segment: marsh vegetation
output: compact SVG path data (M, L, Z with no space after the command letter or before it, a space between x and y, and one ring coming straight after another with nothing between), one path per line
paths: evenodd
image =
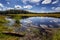
M22 30L22 28L21 24L19 20L21 20L23 18L19 15L15 15L11 17L10 16L6 16L0 15L0 40L60 40L60 29L53 29L55 28L49 29L45 29L45 32L41 32L39 29L39 28L32 27L28 27L28 29L26 30ZM3 33L3 32L7 32L20 33L20 34L25 36L22 36L24 37L14 36L16 34L13 34L13 36L6 34L8 35L4 34ZM9 24L10 22L15 23L10 25ZM10 19L8 20L4 19L6 18ZM23 29L25 29L24 26ZM12 20L14 21L11 21ZM20 30L20 28L21 28L21 29ZM21 30L23 31L20 31Z

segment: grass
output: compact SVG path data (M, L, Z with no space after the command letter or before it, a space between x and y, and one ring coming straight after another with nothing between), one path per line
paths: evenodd
M1 16L0 14L0 40L18 40L19 37L13 36L2 34L2 32L7 31L12 31L12 29L7 29L9 28L3 25L8 22L5 20L5 16Z
M5 16L0 16L0 23L6 23L8 21L5 20Z
M26 16L30 17L28 16L34 17L35 16L46 17L60 17L60 14L52 14L54 13L50 14L45 13L47 14L40 13L42 14L6 14L10 16L16 16L14 15L21 16Z
M18 40L19 37L18 37L7 35L0 33L0 40Z
M16 37L17 36L5 35L5 34L2 34L3 31L12 31L13 29L8 29L9 28L3 25L5 23L9 21L7 21L4 19L5 18L5 16L0 16L0 40L19 40L19 37ZM54 33L53 33L53 36L49 36L53 38L48 38L48 40L52 39L51 40L60 40L60 30L53 30ZM13 18L17 20L21 19L20 15L15 15ZM40 16L40 14L38 14L36 15L36 14L33 14L33 15L32 14L30 15L30 14L26 14L26 15L24 14L25 16L27 15L27 16ZM58 14L57 15L55 14L53 15L52 13L51 16L56 16L56 17L60 17L60 14ZM33 33L39 34L37 33L38 32L38 30L33 30ZM47 40L46 38L46 36L43 37L44 40ZM45 16L42 13L41 16ZM16 22L19 24L19 21ZM25 34L24 31L23 34ZM37 35L40 36L40 35ZM46 14L47 15L47 14ZM50 16L50 15L49 16ZM57 16L58 15L58 16ZM32 30L32 29L31 30ZM23 39L23 38L22 38Z
M53 35L53 40L60 40L60 30L55 30L55 33Z

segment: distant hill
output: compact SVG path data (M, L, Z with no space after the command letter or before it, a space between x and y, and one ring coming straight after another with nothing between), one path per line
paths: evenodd
M31 12L24 10L8 10L4 11L0 11L0 14L5 14L3 15L8 14L33 14L35 12ZM60 12L52 12L57 14L58 13L59 15ZM38 14L40 13L36 13L34 14Z
M27 11L21 10L8 10L4 11L0 11L0 14L23 14L32 13Z

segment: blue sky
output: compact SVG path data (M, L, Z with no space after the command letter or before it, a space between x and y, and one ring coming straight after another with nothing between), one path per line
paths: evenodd
M37 13L41 12L39 13L50 12L60 12L60 0L0 0L0 11L3 10L3 11L6 10L15 9L22 10L20 9L29 11L34 12L39 12Z

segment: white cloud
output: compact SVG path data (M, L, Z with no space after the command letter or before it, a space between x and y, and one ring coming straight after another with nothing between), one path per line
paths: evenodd
M60 12L60 7L52 7L52 10L59 12Z
M27 6L23 6L23 8L31 9L33 7L30 5L25 5Z
M0 3L0 7L4 7L2 3Z
M53 10L56 8L54 7L50 8Z
M6 10L15 9L13 8L9 7L7 8L6 9Z
M15 8L9 7L2 7L4 8L0 8L0 11L2 11L14 9Z
M21 0L25 5L27 1L30 1L28 0Z
M38 3L42 0L22 0L22 1L25 5L27 2L34 3Z
M0 4L0 12L1 10L4 11L5 10L5 6L1 3Z
M15 9L22 9L22 6L19 5L15 5Z
M47 12L43 10L39 11L42 13L46 13Z
M52 2L52 4L55 4L59 2L59 0L55 0L57 1Z
M39 3L35 4L38 5L39 5Z
M0 7L0 12L2 10Z
M46 10L47 8L46 7L42 7L41 10Z
M44 11L48 8L44 7L41 7L40 12L42 13L46 13L46 11Z
M37 3L41 1L42 0L29 0L33 3Z
M8 1L7 4L10 4Z
M60 7L58 7L54 9L57 11L60 11Z
M3 6L5 7L1 7L0 10L1 11L5 11L7 7Z
M30 10L26 10L30 12L34 12L36 11Z
M53 1L51 0L45 0L41 3L44 4L49 4Z
M52 0L21 0L24 4L27 4L27 2L32 3L36 3L36 5L40 5L38 4L42 1L42 4L48 4L52 3L52 4L58 3L59 0L54 1L52 2Z

